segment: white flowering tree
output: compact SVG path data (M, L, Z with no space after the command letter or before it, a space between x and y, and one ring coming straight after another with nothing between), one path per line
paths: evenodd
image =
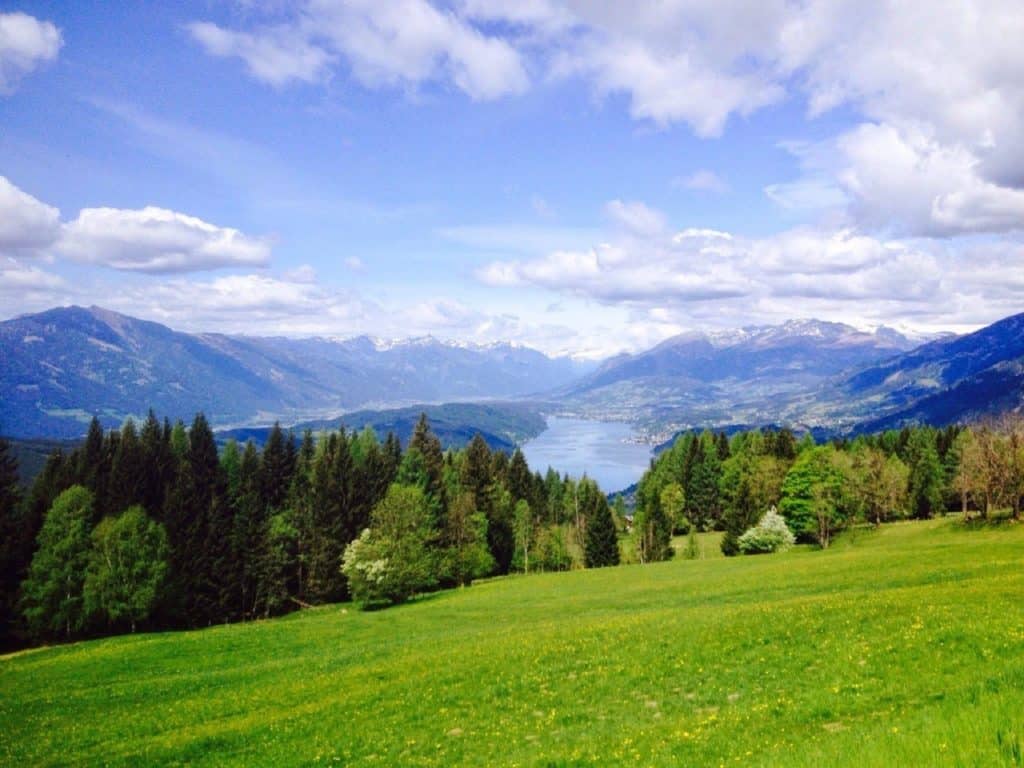
M753 554L770 553L787 549L795 543L795 536L787 525L785 520L777 511L773 505L755 526L747 530L739 537L738 544L739 550L745 554Z

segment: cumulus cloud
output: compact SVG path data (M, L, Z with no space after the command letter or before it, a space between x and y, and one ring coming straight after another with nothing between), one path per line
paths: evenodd
M634 322L665 329L712 325L733 327L754 322L775 322L795 317L828 317L867 324L908 320L932 328L990 320L1019 311L1024 302L1024 278L1011 277L1024 273L1024 247L1018 239L952 241L933 238L890 238L874 236L852 228L836 230L800 226L768 237L753 238L706 228L690 228L673 233L667 227L660 231L618 233L609 242L585 250L555 251L539 258L492 261L476 271L479 281L497 288L537 288L634 312Z
M37 255L46 251L56 240L60 231L60 215L57 209L43 203L16 187L5 177L0 176L0 255L18 256Z
M310 0L288 23L259 27L251 33L224 29L209 22L196 22L187 27L194 38L212 55L242 57L251 75L275 86L294 80L310 81L319 78L335 59L346 61L351 74L366 87L416 88L427 83L450 83L476 100L488 100L525 91L530 80L517 48L500 37L487 34L456 13L440 9L425 0Z
M478 100L520 93L532 83L569 78L584 81L598 96L622 96L633 118L662 126L683 123L699 136L718 137L733 120L787 100L800 102L811 119L839 107L848 108L863 125L828 141L846 163L813 176L771 184L764 191L791 212L843 209L851 223L898 233L948 236L976 232L1003 232L1021 227L1021 196L1024 186L1024 60L1019 41L1024 38L1024 19L1018 0L972 0L936 8L924 0L893 3L882 0L764 0L685 0L681 2L636 4L583 0L532 0L506 4L495 0L308 0L292 12L270 16L246 30L226 30L202 21L189 30L212 54L241 56L253 76L273 84L316 79L347 65L347 73L366 86L415 89L426 83L450 84ZM684 188L719 192L722 180L706 170L676 181Z
M149 206L140 210L97 208L83 209L76 219L66 224L57 249L66 256L81 261L101 264L120 270L159 273L196 271L223 267L260 266L267 264L270 256L270 245L266 240L247 236L236 229L216 226L195 217L161 208Z
M0 94L7 94L12 92L23 77L45 63L56 59L63 42L60 30L52 22L39 20L22 12L0 13Z

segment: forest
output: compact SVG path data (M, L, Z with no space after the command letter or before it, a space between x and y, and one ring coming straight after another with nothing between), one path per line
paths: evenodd
M381 442L372 430L295 435L274 425L262 450L230 440L220 451L205 416L198 414L190 426L159 419L151 412L139 428L130 419L119 429L105 432L95 419L82 446L70 452L55 450L27 493L18 488L16 464L6 443L0 442L0 552L3 643L6 647L154 628L185 628L274 616L305 606L353 599L366 608L386 605L432 589L470 584L474 579L519 570L558 570L618 563L617 527L605 496L593 481L531 472L521 452L492 451L478 435L463 449L444 451L424 415L404 449L392 433Z
M405 448L391 432L382 442L372 429L295 434L274 425L262 449L231 440L220 450L202 413L189 426L159 419L151 412L139 429L130 419L120 429L105 431L95 419L82 446L68 453L57 448L29 489L22 491L8 446L0 441L0 510L3 644L7 647L156 628L190 628L270 617L308 606L351 600L363 608L383 607L435 589L470 585L476 579L515 572L553 571L700 556L696 533L720 530L722 552L728 556L769 552L803 541L825 549L843 529L901 518L927 518L952 512L983 517L1005 508L1019 520L1024 489L1024 419L1013 416L965 427L912 427L819 444L808 434L799 439L790 429L686 433L653 461L637 487L633 511L616 495L613 505L593 480L532 471L521 452L493 451L478 434L464 449L445 451L423 415ZM688 535L687 544L674 546L673 536Z
M657 458L638 484L636 496L635 535L640 559L648 562L672 557L671 535L696 530L722 530L721 549L726 556L762 550L744 546L743 535L755 528L766 512L776 508L795 538L826 548L836 533L856 524L877 524L900 518L925 519L955 511L985 519L997 509L1010 509L1013 519L1019 520L1024 499L1024 418L1014 413L968 426L917 426L817 444L809 433L798 440L790 429L741 431L730 438L723 433L685 433Z

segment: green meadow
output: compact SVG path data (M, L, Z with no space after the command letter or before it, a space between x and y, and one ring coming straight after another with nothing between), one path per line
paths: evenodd
M579 766L592 765L711 766L991 766L1024 764L1024 526L1005 524L973 528L948 520L892 524L848 533L826 552L800 547L780 555L690 560L589 571L501 578L368 614L340 605L306 611L276 620L183 632L127 636L30 651L0 659L0 765L121 765Z

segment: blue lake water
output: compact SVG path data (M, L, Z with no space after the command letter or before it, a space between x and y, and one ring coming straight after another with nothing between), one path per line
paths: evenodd
M524 455L532 469L545 472L548 466L574 477L586 474L598 482L603 491L612 492L624 489L638 481L648 466L652 453L649 445L626 441L636 436L630 424L585 420L547 416L548 428L537 437L522 445Z

